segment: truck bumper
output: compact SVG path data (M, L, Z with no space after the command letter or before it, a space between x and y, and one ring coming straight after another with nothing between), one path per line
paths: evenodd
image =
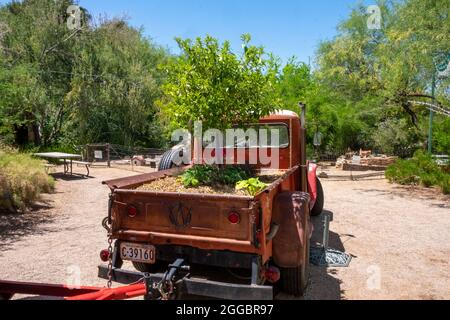
M211 281L197 278L184 278L181 283L180 287L183 294L203 297L212 299L235 300L251 300L249 301L261 300L268 301L273 300L273 288L270 286L244 285ZM112 277L112 281L122 284L130 284L138 282L144 278L144 274L139 272L131 271L115 268L113 268ZM101 264L98 268L98 277L104 279L108 279L108 268ZM151 281L157 283L161 281L164 275L162 274L150 274L149 276Z

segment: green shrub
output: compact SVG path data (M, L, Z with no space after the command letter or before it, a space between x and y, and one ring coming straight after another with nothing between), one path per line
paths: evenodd
M404 185L418 184L420 181L419 173L416 165L412 161L406 160L399 160L393 165L389 166L386 172L386 176L389 181L397 183Z
M437 175L433 174L424 174L420 177L420 181L423 187L429 188L431 187L439 184L439 180Z
M440 185L441 187L442 192L447 195L450 194L450 174L446 174L444 177L446 176L446 178L444 178Z
M197 187L201 185L206 185L210 186L219 185L230 185L234 186L237 182L248 179L250 178L252 174L250 169L239 166L227 166L223 167L203 165L197 165L186 171L180 178L185 187Z
M450 194L450 174L444 172L440 166L434 161L430 155L418 150L415 154L413 158L408 160L399 160L388 168L386 172L386 176L389 181L405 185L414 185L421 184L425 187L439 186L444 194Z
M30 155L19 153L13 150L0 146L0 209L4 209L11 211L24 210L39 198L42 193L48 193L52 191L54 187L54 180L46 174L42 161L34 159Z
M254 196L265 189L268 185L267 184L260 181L259 178L251 178L247 180L239 181L236 185L236 190L245 190L250 196Z

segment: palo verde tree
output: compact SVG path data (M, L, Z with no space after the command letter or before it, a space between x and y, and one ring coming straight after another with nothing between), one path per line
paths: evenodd
M186 128L194 121L202 121L204 128L226 129L235 124L239 125L253 123L280 107L280 100L275 89L277 70L275 59L264 51L264 48L250 45L250 35L242 35L242 42L243 54L232 53L228 40L221 44L218 40L208 35L204 39L198 38L194 41L177 39L178 45L183 53L166 66L167 76L167 82L163 87L167 99L163 102L163 112L170 120L173 128Z
M424 142L428 129L428 111L422 107L416 107L411 100L425 100L430 102L432 78L436 71L433 61L437 53L448 52L450 20L449 9L450 4L449 0L424 1L416 0L406 1L377 1L381 14L381 24L379 29L369 29L367 9L364 5L357 6L348 18L339 25L338 34L333 40L324 42L320 45L317 56L317 69L313 76L321 88L324 103L333 105L339 119L338 137L353 136L347 146L354 148L366 147L403 156L409 156ZM436 93L437 104L448 107L449 79L437 80ZM445 139L441 139L442 135L438 132L435 137L441 140L435 141L437 152L444 152ZM437 118L437 129L441 128L441 122L448 121L442 118Z

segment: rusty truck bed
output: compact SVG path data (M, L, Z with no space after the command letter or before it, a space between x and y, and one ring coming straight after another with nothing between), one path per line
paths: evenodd
M160 172L113 180L103 182L112 190L111 211L111 218L114 222L112 233L114 239L160 245L166 245L170 244L188 246L206 250L228 250L237 252L259 254L268 258L271 254L271 243L266 243L266 236L270 231L271 211L274 196L280 191L298 189L299 183L296 173L299 166L287 171L277 180L262 192L255 196L220 195L142 191L135 190L140 186L158 179L176 175L187 168L178 168ZM228 217L231 212L239 213L240 219L239 223L233 224L229 222ZM130 218L127 213L127 209L131 205L137 209L136 217Z

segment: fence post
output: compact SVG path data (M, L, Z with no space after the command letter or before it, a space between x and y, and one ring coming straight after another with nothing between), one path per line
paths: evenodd
M111 167L110 160L110 145L109 142L106 146L107 154L107 165L109 169Z

